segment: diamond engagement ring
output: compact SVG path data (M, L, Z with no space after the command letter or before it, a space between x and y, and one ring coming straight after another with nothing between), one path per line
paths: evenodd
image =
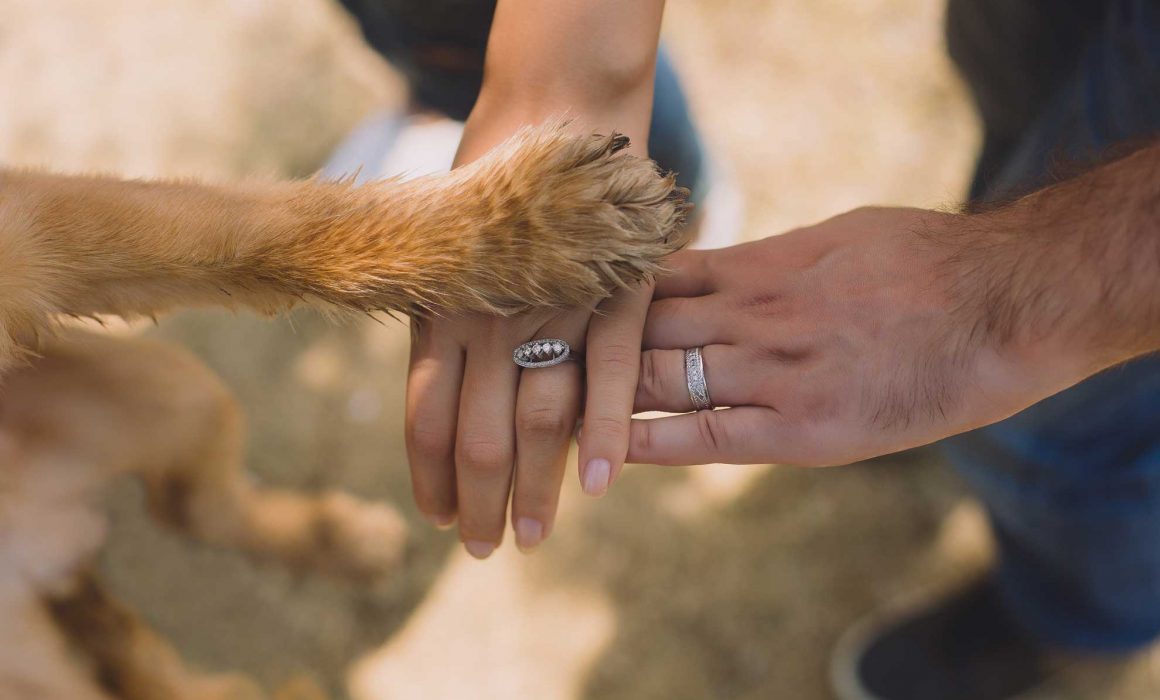
M566 341L559 339L537 339L522 344L513 351L513 360L516 365L525 368L542 368L557 365L569 360L581 363L582 359L580 353L572 351L570 346Z
M702 353L702 348L698 347L685 350L685 371L689 397L695 410L709 410L713 408L706 381Z

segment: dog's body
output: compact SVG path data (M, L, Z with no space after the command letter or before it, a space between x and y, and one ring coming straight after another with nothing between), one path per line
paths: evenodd
M651 272L669 249L686 207L681 194L646 161L615 157L624 139L570 136L556 126L525 132L486 158L451 175L361 187L321 182L213 187L189 183L150 183L0 172L0 526L0 698L252 698L257 689L239 678L207 678L189 672L169 647L102 591L91 576L92 563L105 537L99 496L113 475L131 473L143 478L152 510L161 520L201 539L300 567L357 577L380 575L394 565L405 541L405 526L393 510L336 493L309 495L255 487L242 469L243 431L240 414L224 385L187 353L158 343L51 330L56 315L153 315L184 306L243 306L274 314L301 304L360 311L510 313L530 306L587 303Z

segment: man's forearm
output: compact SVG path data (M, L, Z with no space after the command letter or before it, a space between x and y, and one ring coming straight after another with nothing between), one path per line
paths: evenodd
M962 234L955 237L946 267L954 282L958 306L973 322L973 338L990 340L1047 361L1065 358L1076 366L1069 369L1088 374L1142 354L1160 350L1160 142L1073 179L1051 186L999 209L965 217Z

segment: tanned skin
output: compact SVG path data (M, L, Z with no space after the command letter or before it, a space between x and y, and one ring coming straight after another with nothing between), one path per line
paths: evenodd
M630 460L659 464L744 463L841 464L925 444L1003 419L1098 372L1160 348L1160 143L987 212L952 214L912 209L861 209L813 226L728 250L678 253L669 261L676 273L659 280L646 329L636 410L690 411L681 348L705 346L706 375L714 403L732 408L634 422Z
M961 305L959 316L976 321L970 337L978 343L1029 350L1054 365L1062 361L1076 365L1070 370L1086 376L1141 355L1160 350L1160 142L1090 172L1042 190L1006 206L959 217L959 225L931 242L954 251L943 264L947 277L955 281L950 291Z
M600 495L619 471L628 448L628 426L637 367L635 360L649 291L639 286L620 291L593 313L591 306L514 318L469 313L450 315L416 325L407 387L406 434L416 505L438 527L456 527L468 553L484 559L503 543L509 513L516 546L530 551L551 537L568 453L579 415L584 414L584 428L579 437L579 477L587 493ZM631 153L646 155L663 0L499 0L488 40L482 90L466 124L455 165L466 167L516 130L563 112L575 117L577 128L622 132L632 139ZM561 338L586 352L587 368L583 374L573 362L522 373L510 361L513 347L533 338ZM599 469L586 468L595 459Z

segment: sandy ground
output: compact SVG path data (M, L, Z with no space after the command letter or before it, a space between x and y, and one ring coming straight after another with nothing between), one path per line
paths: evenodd
M101 570L105 580L196 663L208 669L245 671L272 687L300 674L358 700L472 698L827 698L826 663L836 636L856 617L905 591L955 582L987 555L980 518L932 450L837 470L805 471L765 466L671 470L635 466L603 501L586 500L569 477L556 536L534 557L520 557L509 544L486 564L469 560L452 535L426 528L410 504L401 422L407 332L399 323L354 322L335 327L308 313L279 323L212 312L167 319L150 332L190 346L235 388L251 419L251 470L264 481L310 489L333 485L399 506L413 526L407 563L381 584L364 588L251 563L237 555L191 544L149 521L133 483L120 484L109 502L115 525ZM324 0L0 0L0 162L156 176L304 175L316 168L341 136L368 111L400 101L398 81L358 40L351 24ZM932 0L814 1L682 0L671 2L665 31L708 139L743 187L748 237L773 234L868 202L932 206L953 202L964 187L977 135L964 95L941 51L941 4Z

